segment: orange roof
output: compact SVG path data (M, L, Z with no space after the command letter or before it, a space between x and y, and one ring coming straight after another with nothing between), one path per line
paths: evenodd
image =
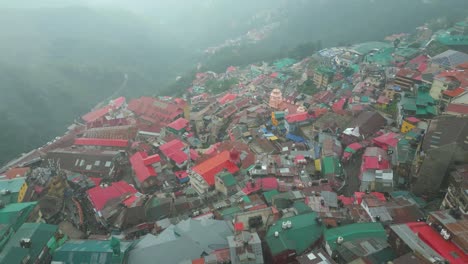
M453 90L446 90L442 93L444 94L451 97L455 97L465 92L465 89L464 89L460 87L457 88Z
M209 185L215 185L215 177L218 173L223 171L225 169L231 173L236 173L239 169L230 159L230 152L226 150L211 158L199 164L192 168L192 170L202 176Z
M29 166L24 168L13 168L8 170L5 174L8 179L14 179L12 178L22 177L26 175L30 170Z

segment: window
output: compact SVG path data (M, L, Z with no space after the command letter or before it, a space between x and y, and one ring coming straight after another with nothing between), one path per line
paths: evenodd
M92 166L93 165L87 165L86 168L86 170L91 170Z
M106 166L107 168L111 166L112 162L111 161L107 161L105 164L105 168Z
M78 165L80 161L79 159L76 159L75 166L79 166Z
M83 160L82 159L79 165L80 167L84 165L85 161Z
M100 166L100 162L101 164L100 160L96 160L98 161L95 161L94 166Z

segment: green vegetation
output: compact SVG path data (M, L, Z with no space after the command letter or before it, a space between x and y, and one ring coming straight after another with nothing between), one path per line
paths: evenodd
M212 79L207 81L205 87L209 91L214 94L218 94L227 91L235 85L237 85L239 81L235 78L231 78L231 79L218 80Z

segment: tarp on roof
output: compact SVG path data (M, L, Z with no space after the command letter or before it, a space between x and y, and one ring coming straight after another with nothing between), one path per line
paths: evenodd
M294 135L290 133L289 132L286 136L286 138L295 142L300 143L306 142L305 139L299 136Z

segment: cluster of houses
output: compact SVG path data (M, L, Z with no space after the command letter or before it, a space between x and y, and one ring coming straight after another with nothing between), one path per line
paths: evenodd
M224 73L199 72L181 98L145 96L128 100L122 96L84 115L68 128L68 132L45 145L7 163L0 171L0 263L145 263L153 260L157 263L388 263L468 263L468 54L463 53L467 47L468 24L460 21L454 29L428 34L426 29L419 29L415 35L401 34L390 36L384 42L367 42L345 47L327 48L299 61L290 58L242 67L229 66ZM222 93L214 94L206 83L234 80L238 82Z

